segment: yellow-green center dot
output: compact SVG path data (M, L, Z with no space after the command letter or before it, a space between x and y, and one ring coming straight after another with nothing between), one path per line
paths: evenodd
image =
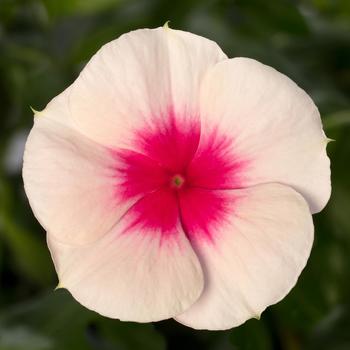
M184 176L179 175L175 175L172 179L172 185L177 188L181 188L185 180L183 177Z

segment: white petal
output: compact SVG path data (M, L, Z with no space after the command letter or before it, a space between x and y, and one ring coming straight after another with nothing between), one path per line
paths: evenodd
M58 275L60 280L59 287L67 288L76 300L86 307L108 317L129 321L145 322L156 321L172 317L182 312L195 302L201 294L203 287L203 279L201 267L195 254L184 233L179 225L165 237L160 230L150 230L138 227L130 228L128 213L109 233L98 241L84 246L71 246L62 244L55 240L48 233L48 242Z
M279 182L291 186L303 195L309 203L312 212L318 212L325 206L330 196L330 168L326 150L327 139L323 131L319 113L316 107L308 95L287 77L273 69L254 60L245 58L235 58L218 63L208 74L203 82L201 94L201 114L203 118L202 129L204 133L216 126L223 133L234 139L234 153L241 159L249 161L248 169L242 178L241 187L270 182Z
M191 327L201 329L227 329L241 324L250 318L259 316L266 307L279 301L288 293L295 284L299 275L304 267L309 256L313 240L313 227L312 218L306 202L298 193L286 186L275 184L265 184L247 189L228 191L222 191L223 195L230 195L231 216L224 224L217 227L213 242L199 239L194 243L205 274L205 285L203 293L197 302L184 313L175 319L180 322Z
M33 110L35 118L42 118L44 117L52 120L71 128L75 128L71 116L69 102L69 96L71 92L72 85L68 86L63 92L53 98L42 111L37 111Z
M200 82L207 69L226 57L220 49L214 42L190 33L165 28L143 29L128 33L102 47L90 61L73 84L70 96L70 108L73 119L79 129L87 135L101 143L110 146L129 146L131 136L129 132L138 127L148 127L160 120L169 118L169 109L182 117L198 115L198 95Z
M119 218L132 205L134 201L116 200L116 188L118 184L115 168L116 162L109 150L88 139L72 129L51 119L46 112L39 112L44 114L35 117L34 124L27 141L24 157L23 174L25 189L35 216L45 229L50 231L57 239L71 243L83 243L95 240L109 231Z

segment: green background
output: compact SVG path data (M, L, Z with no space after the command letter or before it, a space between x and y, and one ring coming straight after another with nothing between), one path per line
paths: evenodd
M259 350L278 349L288 350L307 349L350 350L350 175L350 0L281 1L253 0L201 0L162 1L158 0L56 0L0 1L0 273L0 350L151 349L223 349ZM329 144L328 152L332 162L332 198L324 211L314 216L316 238L310 260L297 285L283 301L264 312L260 321L252 320L237 329L221 332L197 331L182 326L171 320L152 324L123 323L101 317L83 308L64 290L53 291L57 282L46 246L44 232L34 218L24 194L21 173L22 152L26 136L32 125L33 117L29 105L39 110L74 80L91 55L103 44L130 30L143 27L157 27L169 20L171 27L190 31L210 38L217 42L229 56L248 56L273 66L293 79L311 95L320 109L327 135L336 141Z

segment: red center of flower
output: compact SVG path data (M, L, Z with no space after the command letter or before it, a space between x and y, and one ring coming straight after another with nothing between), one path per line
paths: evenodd
M234 141L224 135L219 135L217 131L212 131L205 134L201 131L200 121L192 122L175 118L174 114L170 112L169 124L160 123L152 129L146 129L135 132L134 151L128 150L118 150L114 152L118 160L118 178L122 177L122 182L118 185L116 195L120 200L133 198L137 199L136 203L131 207L128 213L131 219L130 227L137 227L141 230L150 231L160 231L165 237L174 233L181 227L190 239L201 238L213 239L214 226L225 220L228 210L228 201L227 190L240 187L242 171L246 164L234 154Z

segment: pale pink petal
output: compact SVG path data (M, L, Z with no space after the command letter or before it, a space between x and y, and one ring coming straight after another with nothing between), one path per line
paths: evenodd
M48 242L59 278L59 287L67 288L78 302L83 305L105 316L126 321L148 322L162 320L176 315L184 311L197 300L203 290L203 279L201 267L197 258L179 223L176 208L176 202L170 193L165 191L147 195L130 210L112 230L98 241L84 246L73 246L61 244L48 233Z
M39 111L33 110L35 119L37 117L49 119L53 121L57 122L71 128L76 128L71 117L69 102L69 96L71 92L72 85L70 85L62 92L58 95L53 98L46 106L43 110Z
M318 212L324 207L330 197L330 166L326 151L327 139L323 131L319 113L316 107L308 95L286 76L273 69L254 60L245 58L235 58L218 63L214 68L209 71L201 86L201 97L202 137L211 133L213 129L232 138L231 152L239 157L240 162L244 161L245 169L240 175L239 184L243 187L270 182L278 182L291 186L304 196L309 204L312 212ZM237 177L233 177L233 183L227 187L235 188L237 181Z
M121 180L116 169L119 163L111 151L88 139L63 123L56 122L54 118L49 118L47 112L40 112L34 120L34 125L28 138L24 155L23 176L26 193L36 217L45 229L50 231L56 238L64 242L77 243L82 243L95 240L106 233L135 201L137 197L126 200L117 195L117 190Z
M216 198L221 197L225 204L224 217L209 229L213 232L209 240L204 230L208 227L201 225L191 225L193 208L192 203L182 206L182 218L204 271L205 286L202 295L195 304L182 314L176 317L176 320L188 326L199 329L227 329L241 324L253 317L259 317L266 307L279 301L288 293L295 284L309 256L313 241L313 226L312 219L308 206L303 197L289 187L277 184L265 184L247 189L227 191L217 191Z
M89 62L73 85L70 95L70 106L71 116L78 129L90 137L102 144L115 147L129 147L135 128L143 127L147 129L168 120L170 111L182 119L198 117L198 96L200 82L207 70L219 61L227 57L214 42L193 34L164 27L155 29L142 29L125 34L102 47Z

